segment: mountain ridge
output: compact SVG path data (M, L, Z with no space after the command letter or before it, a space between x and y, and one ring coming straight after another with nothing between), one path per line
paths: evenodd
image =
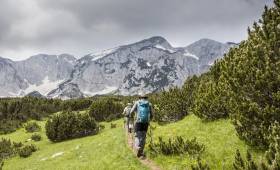
M90 53L79 59L69 54L52 55L44 54L40 54L32 56L25 60L19 61L14 61L0 57L0 63L2 59L6 62L6 66L0 64L0 69L7 67L7 63L10 63L10 75L14 74L15 84L11 79L6 86L0 84L0 89L8 89L9 93L0 92L0 96L23 96L33 91L37 91L43 95L52 98L57 97L67 99L111 93L125 95L137 94L140 90L147 93L156 91L173 86L180 86L188 76L200 74L208 70L213 62L223 56L233 44L222 43L209 39L201 39L185 47L174 47L164 38L160 36L154 36L131 44L123 45L96 53ZM0 75L0 80L5 81L5 74ZM9 89L7 86L14 87ZM48 87L49 89L43 90Z

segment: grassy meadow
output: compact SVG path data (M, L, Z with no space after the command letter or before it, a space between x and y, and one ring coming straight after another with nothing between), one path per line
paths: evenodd
M165 139L171 138L177 136L181 136L189 139L196 138L199 143L202 143L206 146L205 151L202 155L202 159L206 161L210 166L211 169L215 169L219 170L226 169L233 169L232 164L234 161L236 150L238 148L244 157L249 149L253 154L255 158L261 159L263 152L254 149L245 144L245 142L239 139L234 128L229 119L220 120L211 122L207 122L203 121L194 115L189 115L182 120L177 122L161 126L157 124L152 124L155 128L152 132L153 140L158 140L158 137L161 136ZM151 158L164 169L172 170L175 169L190 169L190 165L196 162L196 158L191 157L187 155L169 156L160 155ZM148 141L150 140L148 137Z
M34 144L40 149L27 158L22 158L16 156L6 160L3 169L6 170L42 170L46 169L61 170L65 169L70 170L80 169L84 170L121 169L142 170L149 169L142 165L128 147L126 142L122 119L112 122L117 124L117 128L110 129L110 123L102 123L106 127L98 135L75 139L57 143L50 142L46 137L44 127L45 121L38 122L42 129L39 133L42 137L41 141L37 142L29 140L32 134L27 132L22 128L13 133L6 135L0 135L0 138L7 138L17 142L22 142L25 144ZM190 115L180 121L164 125L152 124L155 128L152 132L152 139L156 141L160 135L164 139L180 136L190 139L196 138L199 143L203 143L206 147L205 151L202 155L202 159L208 163L211 169L232 169L232 164L234 160L236 149L239 149L244 157L247 150L250 150L255 158L261 159L263 152L255 150L247 145L237 137L234 127L228 119L220 120L212 122L205 122L194 115ZM166 156L162 155L152 156L146 148L147 156L163 169L170 170L179 169L177 170L190 169L190 166L196 162L196 158L190 156L186 154L175 156ZM151 138L147 136L147 147Z
M33 143L40 149L27 158L21 158L18 156L6 160L3 169L6 170L42 170L46 169L59 170L87 170L96 169L100 170L121 169L126 169L130 170L139 169L143 170L147 169L137 159L126 145L125 135L123 129L123 120L118 120L113 123L117 123L117 128L111 129L110 127L110 123L102 123L105 125L105 129L101 131L98 135L65 141L66 142L54 143L50 142L47 138L44 131L44 121L38 122L41 126L43 130L39 133L42 135L42 140L38 142L31 141L25 142L31 137L31 133L26 133L24 129L21 129L11 134L5 135L1 135L0 138L8 138L13 141L22 142L25 144Z

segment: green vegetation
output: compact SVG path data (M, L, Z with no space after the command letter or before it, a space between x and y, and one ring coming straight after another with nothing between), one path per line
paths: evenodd
M17 129L22 126L22 124L30 120L40 120L48 116L53 113L64 110L74 110L74 111L87 109L92 103L94 99L76 99L63 101L58 99L48 99L32 97L24 97L22 98L0 98L0 134L5 134L13 132Z
M5 159L10 157L14 155L15 153L14 148L11 141L8 139L2 138L0 142L0 159Z
M249 162L256 162L256 166L264 167L267 164L272 166L272 162L276 162L280 165L280 160L277 155L280 153L276 137L272 141L271 137L273 132L272 129L275 123L280 122L280 54L279 48L280 44L280 0L274 0L275 6L270 8L265 7L264 12L261 19L253 24L253 27L248 29L248 39L242 42L236 47L231 49L227 55L222 59L218 61L211 67L210 71L200 76L187 80L182 88L177 88L151 96L156 105L155 109L164 111L159 111L155 117L158 122L162 121L169 122L182 119L190 111L202 119L208 121L213 121L230 118L236 130L238 137L251 146L272 152L270 158L260 165L260 161L250 158Z
M172 88L168 91L153 94L149 96L154 106L155 111L154 119L159 124L154 124L155 128L149 135L148 140L149 150L147 150L148 156L159 164L164 169L247 169L269 169L276 170L280 169L280 65L280 0L275 0L275 6L271 8L266 7L261 19L248 30L248 39L240 43L238 47L232 48L224 58L216 62L208 73L187 79L182 88ZM125 145L125 137L120 120L115 122L104 123L100 128L96 121L110 121L120 118L124 105L135 98L135 96L126 97L120 96L100 96L89 99L79 99L66 101L26 97L22 98L0 99L0 134L12 133L24 123L30 120L41 120L47 117L46 129L38 132L43 139L37 142L40 150L31 155L33 150L28 134L21 129L11 134L1 136L10 139L0 141L0 167L2 166L1 160L7 158L4 165L4 169L27 169L31 167L35 169L144 169ZM37 131L38 125L30 123L26 127L26 131ZM19 156L10 158L16 152L27 158L23 160ZM88 110L84 113L76 113L72 111ZM44 122L40 122L40 127L44 126ZM158 126L163 122L167 124L163 126ZM61 113L50 115L61 110ZM87 136L79 139L72 138ZM26 141L23 146L19 143ZM101 134L96 133L101 129ZM47 140L46 135L51 141ZM98 134L93 136L87 135Z
M35 145L31 144L32 145L27 145L23 147L18 150L18 153L20 157L26 158L32 155L33 152L37 151L37 149Z
M40 126L35 122L33 120L32 122L28 122L24 127L26 131L26 132L30 132L31 133L40 131L41 130Z
M33 141L40 141L42 138L40 134L36 134L36 133L32 135L31 138Z
M104 99L99 99L93 102L93 103L90 107L90 109L89 114L97 121L109 121L114 120L121 117L121 113L123 112L123 105L119 102L121 101L117 101L112 98L102 98Z
M187 154L192 155L190 156L197 155L199 156L205 149L205 147L203 144L199 144L196 140L196 138L192 139L193 140L184 139L184 138L180 136L177 136L173 138L170 138L166 141L164 141L162 137L159 137L158 142L150 142L149 146L149 150L150 148L152 154L174 155Z
M49 139L53 142L59 142L64 140L82 137L92 135L94 135L98 133L99 129L98 123L93 119L95 118L90 117L88 113L84 113L69 111L65 112L61 113L55 114L48 119L45 126L46 130L46 134Z
M113 129L110 128L110 123L101 123L106 127L98 135L90 136L77 139L69 140L63 142L55 143L50 142L46 136L44 127L45 123L44 121L38 122L42 129L39 133L42 137L42 141L36 142L36 146L40 149L30 156L24 159L17 156L4 161L4 170L34 169L38 169L42 170L46 169L58 169L62 170L75 169L87 170L92 169L102 169L107 170L124 169L133 170L135 169L144 170L148 168L143 167L127 146L121 119L113 123L118 125ZM31 134L25 133L24 129L20 129L15 132L10 134L0 136L11 139L12 141L19 142L23 142L28 140ZM28 141L27 144L34 144L34 141Z
M191 169L194 170L210 170L210 168L207 163L203 162L202 162L200 158L198 158L196 164L191 165Z
M2 138L2 140L0 142L0 161L2 166L2 161L11 157L15 156L17 154L21 157L27 157L31 155L33 151L34 153L37 149L34 144L29 145L25 145L25 146L20 142L11 142L11 140L9 139Z
M205 151L201 155L201 160L209 165L211 169L232 169L232 165L234 161L235 153L238 148L243 155L249 150L251 151L254 157L258 160L263 157L264 153L248 146L245 142L239 139L237 135L234 127L229 120L225 119L219 120L212 122L206 122L192 114L182 120L177 122L161 126L162 125L153 124L151 125L155 128L152 132L152 139L155 143L159 136L165 139L173 138L176 136L181 136L188 139L196 138L198 143L205 145ZM161 154L155 156L149 153L152 152L148 150L148 156L152 159L164 169L190 169L192 164L197 164L197 157L185 154L176 156L168 156ZM148 134L148 146L151 140L151 138Z

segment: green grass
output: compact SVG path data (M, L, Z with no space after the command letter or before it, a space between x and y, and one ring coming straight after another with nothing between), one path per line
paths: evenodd
M153 136L153 140L157 140L160 135L165 139L172 137L178 136L182 136L189 139L196 137L198 142L202 143L206 146L206 150L202 155L202 159L206 161L210 166L211 169L232 169L232 164L234 161L236 150L238 148L244 157L247 150L252 151L255 158L260 159L263 154L261 151L258 151L251 148L238 138L235 131L234 127L229 120L220 120L212 122L205 122L200 119L194 115L189 115L184 119L178 122L169 124L162 126L152 124L157 128L152 132ZM173 156L169 156L159 155L158 157L150 157L164 169L189 169L191 164L195 163L196 159L191 157L187 155Z
M98 135L81 138L58 143L53 143L49 141L45 135L44 127L45 121L38 122L43 130L38 133L42 135L42 141L36 142L32 141L24 142L31 137L32 133L26 133L23 128L13 133L6 135L0 135L0 137L8 138L13 141L22 142L26 144L34 143L40 149L30 157L26 158L21 158L18 156L6 160L4 166L3 170L36 169L41 170L48 169L59 170L78 169L85 170L96 169L100 170L104 169L108 170L112 169L116 170L121 169L147 169L137 159L132 152L126 145L126 141L124 131L122 127L122 120L118 120L113 123L117 123L117 128L111 129L109 123L104 123L106 128ZM234 160L236 149L239 149L244 156L247 150L251 151L256 159L261 159L263 153L250 147L237 137L234 127L229 120L220 120L212 122L205 122L193 115L189 115L184 119L178 122L161 126L157 124L152 124L157 128L152 132L154 141L161 135L164 139L177 136L182 136L189 139L196 137L198 142L202 143L206 146L206 150L202 155L202 159L208 163L212 169L232 169L232 164ZM188 155L170 156L160 155L153 157L149 154L147 155L153 160L163 169L169 170L180 169L190 169L191 164L195 163L196 159ZM51 157L59 153L64 153L56 157ZM146 139L149 143L150 138Z
M25 144L34 143L40 149L27 158L21 158L18 156L6 160L3 169L6 170L19 170L32 169L45 170L43 169L61 170L65 169L69 170L73 169L86 170L95 169L93 170L128 169L146 169L137 159L126 145L125 135L122 126L122 121L120 120L113 123L117 123L117 128L111 129L109 123L104 123L106 128L98 135L81 138L58 143L53 143L49 141L45 135L44 128L45 121L39 122L39 123L43 130L39 133L42 135L42 141L36 142L31 141L23 143ZM0 139L2 137L11 139L12 141L23 142L31 137L32 133L26 133L24 129L20 129L12 134L4 135L0 135ZM61 156L57 153L63 153ZM56 154L60 156L53 157Z

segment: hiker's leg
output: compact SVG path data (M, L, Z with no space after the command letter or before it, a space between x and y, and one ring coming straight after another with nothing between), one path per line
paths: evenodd
M142 131L140 132L139 143L139 149L141 154L143 154L144 149L146 141L146 131Z
M139 146L140 144L140 131L136 131L135 134L135 144L134 142L135 146L135 150L136 148L137 150L141 147Z
M130 132L131 134L130 129L130 124L131 118L126 118L128 119L127 122L127 126L128 132Z

